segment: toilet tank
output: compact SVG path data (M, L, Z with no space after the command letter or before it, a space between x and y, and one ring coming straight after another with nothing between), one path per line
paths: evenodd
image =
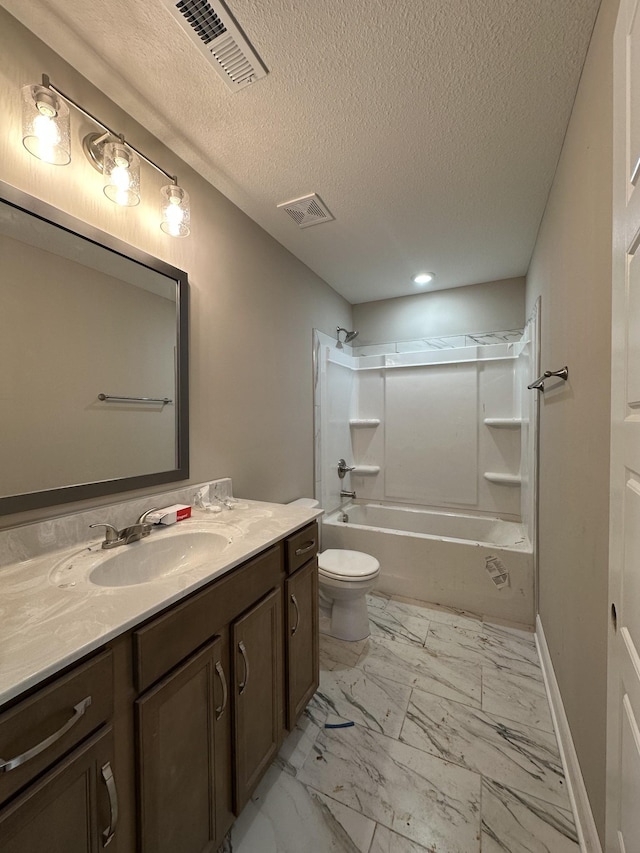
M300 498L295 500L287 503L290 505L294 505L301 506L314 509L320 507L319 501L314 499L308 498Z

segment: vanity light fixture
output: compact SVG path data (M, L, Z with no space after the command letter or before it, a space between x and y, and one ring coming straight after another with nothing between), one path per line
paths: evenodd
M435 278L435 274L431 272L423 272L417 274L413 276L413 282L419 285L425 285L431 282Z
M70 121L68 106L55 92L45 85L43 77L43 85L27 85L22 88L22 112L23 144L31 154L45 162L57 165L67 165L70 161Z
M104 184L103 191L108 198L115 203L124 206L136 206L140 201L140 160L134 152L128 149L123 136L116 140L105 140L103 151L103 168Z
M61 165L67 165L71 161L69 105L101 128L101 132L88 133L83 140L83 150L90 164L104 175L103 191L110 200L122 206L134 206L140 203L140 160L146 163L172 182L161 189L161 230L170 236L181 237L190 234L190 210L188 193L178 185L177 177L171 175L87 110L51 84L48 76L43 74L42 85L28 85L22 88L23 110L23 144L28 151L45 162Z
M173 177L173 183L162 188L161 193L163 199L162 206L162 219L160 227L166 233L172 236L187 236L190 231L190 218L189 195L184 189L177 185L177 178Z

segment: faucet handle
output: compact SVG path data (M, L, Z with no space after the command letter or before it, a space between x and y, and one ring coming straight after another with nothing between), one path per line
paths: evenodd
M105 538L102 544L103 548L111 547L120 541L121 535L119 530L109 523L95 523L88 526L91 528L105 527Z
M347 473L354 470L356 466L347 466L345 459L341 458L338 462L337 468L338 474L340 479L343 479Z
M158 511L161 508L157 507L153 507L143 512L138 519L136 524L145 524L147 516L154 512Z

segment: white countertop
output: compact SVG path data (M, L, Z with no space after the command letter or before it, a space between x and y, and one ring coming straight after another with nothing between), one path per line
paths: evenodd
M97 586L81 575L73 576L73 585L61 584L56 567L73 555L98 547L100 539L5 566L0 571L0 706L9 700L175 602L224 574L266 548L320 516L322 511L303 507L242 500L233 509L215 513L194 509L191 518L168 527L155 526L150 537L167 537L190 530L213 530L224 535L228 542L224 550L205 564L151 581L130 586L112 587ZM143 540L120 548L143 549L148 540ZM102 552L111 555L119 549Z

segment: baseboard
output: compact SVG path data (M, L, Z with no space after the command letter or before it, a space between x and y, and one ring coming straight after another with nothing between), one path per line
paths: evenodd
M550 704L553 722L559 743L559 748L569 795L574 815L581 853L603 853L572 737L540 617L536 619L536 643L541 663L545 685Z

